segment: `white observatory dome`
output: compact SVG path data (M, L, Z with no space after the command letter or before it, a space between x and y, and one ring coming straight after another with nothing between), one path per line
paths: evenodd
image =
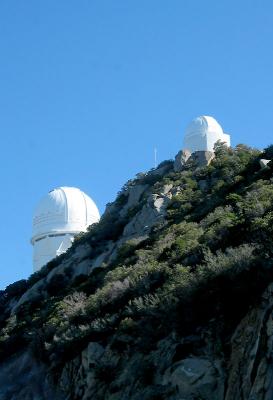
M98 209L94 201L78 188L70 187L59 187L49 192L38 204L34 212L32 236L31 242L34 247L33 261L34 267L34 271L38 270L49 261L67 250L70 246L76 234L86 230L89 225L99 221L100 217Z
M213 151L214 145L218 140L227 144L227 146L230 146L230 136L224 133L222 128L220 124L213 117L209 116L201 116L196 118L190 123L186 129L184 139L184 149L188 150L192 153L196 151Z

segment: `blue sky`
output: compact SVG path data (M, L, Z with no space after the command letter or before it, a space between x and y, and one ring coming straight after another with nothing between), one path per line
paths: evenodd
M131 0L46 0L3 0L0 4L0 135L1 139L0 176L1 187L0 210L0 240L1 248L0 289L16 280L28 277L32 271L32 251L30 243L32 211L37 201L52 188L62 185L79 187L95 199L102 213L106 203L112 201L123 184L137 173L153 167L153 148L158 148L158 161L173 158L181 147L185 126L194 117L202 114L215 116L226 132L231 134L232 144L243 143L262 149L273 141L273 1L231 0Z

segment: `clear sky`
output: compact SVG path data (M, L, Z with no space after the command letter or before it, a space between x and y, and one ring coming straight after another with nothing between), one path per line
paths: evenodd
M0 230L1 261L0 272L0 289L16 280L28 277L32 271L32 251L30 243L32 214L34 206L41 197L56 186L77 186L95 199L102 213L106 203L112 201L123 184L137 173L153 167L153 148L158 148L158 161L173 158L181 147L185 126L194 117L202 114L215 116L226 132L231 134L232 144L242 143L261 148L273 142L273 2L269 0L258 1L246 0L77 0L2 0L0 4L0 135L1 139L0 178L1 185Z

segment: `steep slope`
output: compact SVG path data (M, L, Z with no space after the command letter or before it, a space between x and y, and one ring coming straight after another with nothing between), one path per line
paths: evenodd
M241 144L232 150L220 145L215 150L216 158L207 166L200 167L198 157L185 161L180 156L180 168L169 160L146 174L139 174L122 189L115 202L109 205L100 223L91 227L88 233L79 236L69 251L51 262L27 281L20 281L9 286L0 296L0 398L4 400L47 399L65 400L88 399L125 400L186 399L227 400L250 399L264 400L273 398L271 357L273 333L272 315L273 299L272 223L273 219L273 162L261 169L259 162L261 158L273 159L273 150L271 146L262 153Z

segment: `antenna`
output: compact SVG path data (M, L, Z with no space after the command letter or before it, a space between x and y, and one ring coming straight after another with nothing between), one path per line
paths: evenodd
M154 148L154 167L156 170L157 166L157 148Z

